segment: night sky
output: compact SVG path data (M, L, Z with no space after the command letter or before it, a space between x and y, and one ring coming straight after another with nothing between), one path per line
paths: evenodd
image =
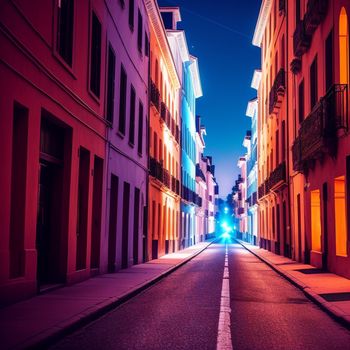
M205 155L213 155L213 160L216 167L216 177L220 186L220 197L224 199L231 189L239 171L236 165L239 156L244 155L245 149L242 144L245 133L250 126L250 119L245 114L248 100L256 96L256 91L250 87L254 69L260 68L260 49L255 47L251 44L261 2L257 0L246 0L242 1L230 0L158 0L159 6L180 6L182 21L178 27L185 30L190 53L198 57L203 91L203 96L197 102L197 114L201 115L203 124L205 124L207 131Z

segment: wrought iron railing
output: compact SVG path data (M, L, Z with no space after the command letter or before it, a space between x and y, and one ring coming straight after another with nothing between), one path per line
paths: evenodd
M293 167L295 171L301 171L309 167L309 163L321 158L327 152L332 156L336 155L337 147L337 130L341 129L348 130L348 89L347 85L341 84L336 84L331 87L325 96L321 98L319 102L308 116L302 123L299 130L298 135L294 142L292 147L293 161Z
M275 78L274 83L270 91L269 98L269 114L273 113L278 106L281 101L281 97L284 95L285 87L285 71L282 67L277 74Z
M305 28L305 24L303 20L300 20L297 24L293 36L293 45L294 55L298 57L302 56L310 47L311 43L311 36L307 34Z
M155 107L158 111L159 113L160 105L160 94L159 90L156 85L152 80L151 82L151 102Z
M278 185L286 182L286 163L285 161L281 163L272 171L272 172L269 177L268 181L269 187L269 189L273 189L277 187Z

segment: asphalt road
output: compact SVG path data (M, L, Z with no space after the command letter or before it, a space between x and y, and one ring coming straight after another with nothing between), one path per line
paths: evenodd
M225 244L214 244L198 256L155 285L88 326L65 338L55 345L53 349L184 349L217 349L217 344L220 303L225 257ZM350 350L350 332L338 324L305 297L303 293L281 277L253 255L237 244L230 244L228 251L229 285L231 314L231 336L233 349L328 349Z

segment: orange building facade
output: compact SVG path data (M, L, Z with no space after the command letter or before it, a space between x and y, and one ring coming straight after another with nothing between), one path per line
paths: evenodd
M260 246L279 254L290 256L292 243L289 219L289 190L287 184L288 163L287 138L287 99L288 64L286 52L287 24L285 13L284 1L264 1L262 5L252 44L261 47L261 69L260 82L258 86L258 179L259 217Z
M180 151L179 140L180 136L179 125L180 88L181 83L167 38L159 8L154 0L148 0L146 5L150 21L150 75L151 79L150 96L151 101L150 114L150 169L149 192L149 209L148 252L149 258L156 258L179 249L180 215Z
M262 77L258 91L259 103L258 140L259 194L259 222L260 246L273 251L350 278L349 241L350 208L349 204L350 184L349 91L349 24L350 2L345 0L328 1L324 0L269 1L265 0L262 4L252 43L261 47L261 65Z

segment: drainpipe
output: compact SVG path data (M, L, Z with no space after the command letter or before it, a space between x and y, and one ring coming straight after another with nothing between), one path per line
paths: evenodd
M149 48L148 53L149 51L148 74L148 93L147 100L148 104L147 109L148 113L147 128L146 142L147 148L146 147L147 153L147 162L146 185L146 203L144 208L143 233L143 239L144 245L143 250L143 262L149 261L150 258L148 254L148 224L149 216L148 218L149 208L149 180L150 158L150 120L151 116L150 111L150 103L151 99L150 95L151 79L150 70L151 66L150 47L150 41L149 43Z
M289 225L287 226L289 239L291 246L290 248L292 257L295 255L293 250L295 245L294 239L292 245L292 237L294 237L292 234L292 221L291 194L290 183L291 185L290 178L290 153L289 130L289 91L287 90L286 102L287 104L287 121L286 134L287 134L286 138L287 150L288 148L287 154L286 171L288 175L287 180L288 190L287 194L288 212L288 221ZM285 17L286 15L286 54L286 71L288 72L286 77L287 81L287 87L289 87L289 77L288 79L289 71L288 61L289 51L289 20L288 22L289 14L288 16L289 10L288 1L287 3Z

